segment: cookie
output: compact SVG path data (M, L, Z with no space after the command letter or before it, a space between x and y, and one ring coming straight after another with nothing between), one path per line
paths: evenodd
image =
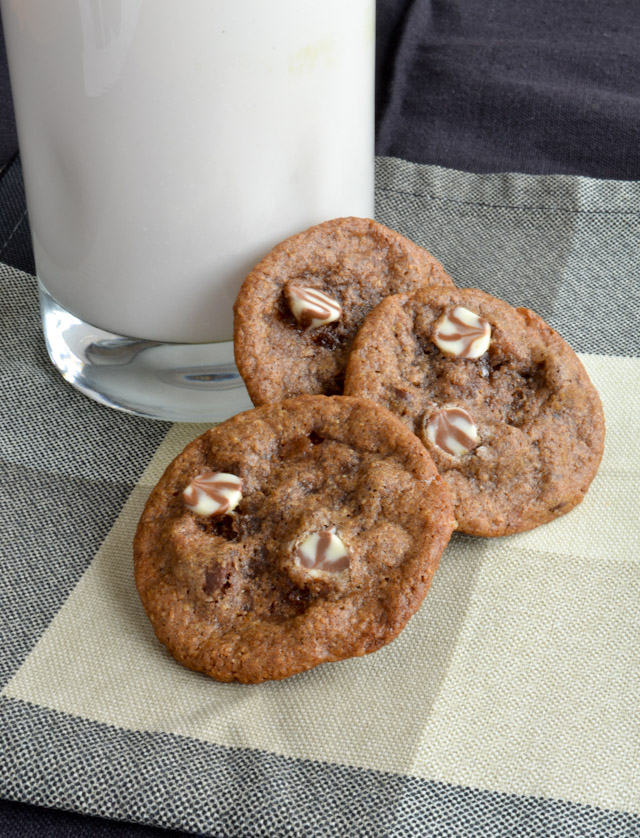
M280 243L255 267L242 284L234 308L234 342L236 363L254 405L270 403L301 394L341 394L344 372L352 341L365 316L388 294L413 291L427 284L454 285L440 264L425 250L399 234L367 218L341 218L315 226Z
M134 542L135 578L140 597L158 638L182 664L219 680L251 683L284 678L323 663L371 653L393 639L421 604L454 525L450 492L421 444L395 416L366 400L343 397L305 396L241 413L197 438L170 465L148 499Z
M601 460L604 443L604 420L601 402L583 366L569 345L535 313L523 308L517 309L477 289L432 288L387 298L367 318L354 343L346 375L345 393L373 400L394 412L421 440L452 491L456 521L460 530L474 535L497 536L531 529L571 510L583 499Z

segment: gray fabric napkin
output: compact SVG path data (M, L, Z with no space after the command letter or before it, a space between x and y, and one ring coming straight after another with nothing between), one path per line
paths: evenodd
M640 632L640 559L637 502L640 479L640 247L640 184L569 177L474 175L380 157L377 162L377 218L436 254L459 286L474 286L537 311L578 350L604 402L608 434L604 461L584 503L568 515L532 532L492 541L457 535L447 549L424 605L396 641L367 658L326 665L286 681L253 686L219 684L177 665L155 639L137 598L132 578L131 539L146 496L170 459L205 426L155 423L110 411L73 391L49 365L40 336L34 277L0 264L3 363L0 385L3 532L0 583L0 794L6 798L221 836L630 835L640 831Z

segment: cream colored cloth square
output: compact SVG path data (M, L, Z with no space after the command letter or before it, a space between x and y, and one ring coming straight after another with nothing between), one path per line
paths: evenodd
M640 437L627 431L639 425L640 359L585 355L584 362L604 401L609 436L602 466L584 502L570 514L532 532L499 540L453 537L424 604L398 639L374 655L322 667L285 681L252 686L221 684L179 666L156 640L140 604L133 583L131 541L147 495L169 461L206 426L175 425L157 451L93 561L64 606L5 689L5 695L120 728L178 734L225 746L258 749L283 755L403 774L496 791L555 798L640 813L637 784L640 721L636 701L640 693L639 560L636 520L639 489Z

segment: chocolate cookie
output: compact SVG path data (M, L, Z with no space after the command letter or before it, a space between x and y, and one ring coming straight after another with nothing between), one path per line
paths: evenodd
M368 317L355 340L346 376L345 393L370 398L394 412L422 441L453 493L455 516L460 530L474 535L495 536L531 529L569 511L582 500L603 456L604 422L601 402L578 357L563 339L532 311L513 307L476 289L432 288L387 298Z
M369 219L343 218L317 225L280 243L257 265L244 281L235 303L234 340L236 363L254 404L259 405L302 394L338 394L342 392L344 372L352 341L364 318L385 296L400 292L411 292L425 284L454 285L441 265L426 251L399 234Z
M258 682L286 677L322 663L371 653L394 638L421 604L454 525L450 493L421 444L394 415L365 400L343 397L305 396L238 414L195 440L174 460L152 492L138 526L134 545L135 577L141 600L159 639L182 664L223 681Z

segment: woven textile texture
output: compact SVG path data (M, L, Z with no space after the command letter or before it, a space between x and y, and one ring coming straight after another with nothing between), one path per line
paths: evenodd
M578 351L603 400L608 427L604 462L584 502L567 516L529 533L495 540L453 537L424 604L396 642L368 657L324 666L286 681L253 686L219 684L175 664L155 639L134 591L130 541L146 496L166 465L204 426L151 422L111 411L73 391L50 366L40 337L35 280L29 272L28 228L20 212L18 163L2 179L6 200L15 200L16 216L0 238L2 375L0 381L3 521L0 591L0 795L8 799L218 836L543 836L633 836L640 833L640 632L640 561L637 501L640 477L640 344L636 318L640 303L640 184L566 176L478 175L378 158L376 218L432 250L460 286L475 286L541 313Z
M376 153L418 163L435 163L472 172L524 172L538 174L578 174L601 178L640 180L640 5L623 0L596 3L591 0L540 0L519 3L491 0L377 0Z

